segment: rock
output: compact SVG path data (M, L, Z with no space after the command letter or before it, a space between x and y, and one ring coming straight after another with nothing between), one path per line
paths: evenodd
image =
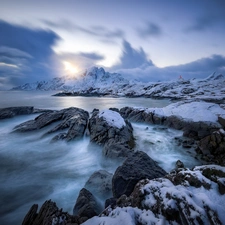
M133 153L133 149L130 149L128 145L120 144L121 143L116 144L118 143L113 143L107 142L104 146L103 151L103 155L107 157L107 158L118 159L123 159L127 157Z
M19 132L26 132L40 129L48 125L61 119L63 115L63 112L61 111L52 111L54 112L50 112L44 113L40 115L33 120L28 121L16 126L14 129L14 131Z
M122 166L118 167L113 177L112 182L112 186L113 196L117 198L124 194L128 196L131 194L137 182L144 178L153 179L158 177L162 177L166 175L166 173L163 169L158 166L156 162L151 159L147 154L141 151L137 151L126 159Z
M89 121L89 128L91 141L101 145L105 145L104 154L108 155L108 157L118 154L112 151L109 151L110 146L113 145L115 150L115 144L117 145L124 146L129 149L133 148L135 144L133 134L133 130L132 126L128 121L123 119L120 115L120 114L116 112L111 110L100 112L95 110L92 114L92 116L90 120ZM124 148L120 148L123 152ZM100 116L104 113L105 116ZM117 148L118 151L120 149L118 148ZM107 119L107 115L109 115L108 117Z
M143 225L150 221L162 222L164 224L179 224L183 225L204 224L220 225L224 224L225 220L223 216L225 212L224 205L224 201L219 199L224 199L222 191L220 194L214 189L215 185L220 186L219 182L225 174L225 168L220 166L212 165L205 166L198 166L191 170L183 168L176 172L168 174L163 178L157 178L152 180L146 179L139 181L136 185L133 191L129 196L123 195L117 200L116 205L110 209L107 208L102 214L109 217L117 219L122 212L128 216L125 212L129 212L132 215L136 216L131 218L134 220L134 224L139 224ZM105 221L101 219L102 224Z
M106 199L112 196L112 180L113 174L110 173L104 170L100 170L93 173L88 180L85 185L85 188L95 195L95 196Z
M30 209L24 219L22 223L22 225L32 225L33 223L33 222L38 214L37 215L38 205L36 204L34 204Z
M64 130L63 131L67 129L67 131L56 135L57 136L53 137L52 141L63 140L70 141L79 138L83 137L85 131L88 123L88 120L89 116L88 112L82 109L81 109L73 107L65 109L58 111L52 111L44 113L40 115L33 120L28 121L16 126L13 131L20 132L24 132L42 129L42 128L47 126L57 121L61 123L59 123L45 134L48 134L52 133Z
M176 170L179 170L180 168L184 168L184 165L182 161L178 160L176 162Z
M45 201L45 202L40 209L39 213L37 213L38 207L37 203L32 206L27 214L24 219L22 225L56 225L60 224L61 225L66 225L68 221L69 222L71 221L71 217L68 213L64 212L62 212L62 208L60 211L56 205L56 203L51 201L52 200L47 200L49 201Z
M82 188L80 192L74 207L73 211L73 215L79 216L81 218L86 218L88 219L99 214L101 211L100 206L99 206L91 192L84 188Z
M22 107L12 107L4 108L0 109L0 119L10 118L15 116L18 115L23 115L32 114L34 110L34 107L24 106L20 106Z
M218 119L218 121L225 130L225 118L221 116L219 116Z
M198 90L194 88L190 88L186 87L187 88L183 88L181 91L182 94L190 94L197 91Z
M225 165L225 134L218 131L217 132L213 132L212 134L205 137L199 141L198 146L197 152L203 155L205 160L207 160L207 157L205 156L212 156L214 157L214 161L216 161L221 165ZM212 159L212 157L208 158L211 159Z

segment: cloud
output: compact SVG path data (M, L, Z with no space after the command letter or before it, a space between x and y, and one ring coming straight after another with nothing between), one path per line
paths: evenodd
M64 19L65 20L62 20L55 22L47 20L42 20L45 24L52 28L56 28L64 30L70 32L79 32L87 34L91 36L99 37L107 40L108 38L113 39L115 39L120 38L118 39L124 38L124 32L120 29L116 29L112 30L107 28L103 26L97 26L83 27L77 24L76 24Z
M159 25L156 24L151 22L147 22L144 27L140 28L137 28L136 30L139 36L144 38L153 37L158 37L162 35L162 31Z
M105 59L106 58L102 55L94 52L89 53L85 52L81 52L79 53L62 53L59 55L58 56L61 62L66 61L70 63L74 66L80 71L82 71L90 67L94 66L100 61ZM63 69L61 72L62 73L64 73Z
M119 62L110 69L116 70L121 69L130 69L140 67L140 68L144 68L148 66L153 66L153 64L151 60L149 60L146 54L142 48L138 49L134 49L131 45L130 43L125 40L123 42L122 53L120 57Z
M123 52L120 59L120 63L109 69L122 74L124 76L129 79L134 79L145 82L152 81L164 81L168 80L177 79L181 75L186 79L198 78L202 78L206 77L212 73L216 72L225 74L225 56L219 55L213 55L209 57L202 58L192 62L185 64L178 65L174 66L170 66L162 68L155 66L151 60L147 59L147 55L142 49L138 50L133 49L128 42L124 41L123 46Z
M25 28L17 25L13 25L3 21L0 21L0 28L1 32L0 41L0 84L0 88L8 88L11 86L22 84L25 82L29 82L38 80L47 79L53 76L56 76L54 69L55 65L52 59L54 53L51 47L54 45L59 38L55 33L49 30L37 30Z
M90 53L81 52L81 53L78 54L78 55L89 59L96 60L96 61L103 60L105 57L104 56L94 52Z
M199 32L204 31L213 27L217 22L217 18L212 16L205 16L195 19L195 21L189 26L184 30L187 32Z

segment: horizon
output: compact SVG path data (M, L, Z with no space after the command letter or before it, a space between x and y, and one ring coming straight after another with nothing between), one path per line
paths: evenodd
M63 1L45 1L31 2L27 0L21 0L18 6L15 0L10 0L6 2L0 1L1 10L0 19L1 36L0 41L0 89L10 88L27 83L43 80L49 80L54 77L66 76L73 76L92 66L103 67L106 71L119 73L127 79L134 79L145 82L163 81L177 79L181 74L184 79L204 78L215 72L224 74L225 68L225 48L224 44L225 30L225 16L224 12L225 4L222 0L213 1L205 0L182 2L176 0L171 3L165 0L157 1L153 0L108 1L95 0L73 1L69 0Z

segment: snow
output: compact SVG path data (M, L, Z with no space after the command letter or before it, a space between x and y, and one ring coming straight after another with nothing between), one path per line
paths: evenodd
M111 110L104 110L100 111L98 116L101 118L102 116L104 119L108 124L108 125L119 128L120 129L126 125L125 121L124 120L119 113Z
M108 216L103 215L100 217L95 217L88 220L82 225L96 225L100 224L109 225L127 224L131 225L136 224L163 224L167 225L172 224L178 224L174 221L169 221L162 215L163 211L172 210L179 211L181 206L182 211L188 219L194 223L192 224L199 224L199 219L200 217L204 224L209 224L208 213L212 216L212 220L215 215L215 211L223 225L225 222L225 196L220 194L219 195L217 183L213 182L202 175L201 171L206 168L213 168L224 172L225 168L217 165L209 165L205 166L198 166L191 170L185 170L178 172L187 176L190 175L195 176L198 180L206 182L210 185L210 190L206 189L202 186L197 188L189 184L187 180L181 184L175 186L168 178L159 178L151 180L140 188L144 196L142 203L144 209L125 207L122 208L118 207L111 211ZM159 206L158 213L152 211L157 205ZM224 181L224 178L219 178L223 181ZM206 211L208 207L210 210Z
M217 123L218 117L219 116L225 116L225 110L218 105L219 104L205 102L201 101L191 101L193 102L179 101L181 102L174 103L167 106L163 108L150 108L146 109L147 114L148 113L154 113L161 116L171 116L173 115L182 117L183 119L190 120L194 122L198 122L201 121ZM144 109L139 109L142 110Z
M199 99L207 101L221 101L225 99L225 77L220 74L213 74L205 79L177 80L162 82L152 82L144 83L126 79L120 74L106 72L103 68L93 67L81 73L77 76L73 78L64 76L65 77L60 77L47 81L40 81L33 83L29 83L13 88L13 90L55 90L69 92L74 92L77 94L96 94L120 96L128 96L137 97L141 96L146 97L159 97L181 99Z

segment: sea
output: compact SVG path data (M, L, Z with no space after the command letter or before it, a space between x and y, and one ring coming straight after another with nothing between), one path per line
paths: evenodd
M0 225L13 225L22 224L23 218L33 204L38 204L39 208L45 201L50 199L56 203L58 207L72 214L73 208L77 199L79 192L84 186L89 177L96 171L102 169L114 173L116 169L122 162L118 160L107 159L102 156L102 147L91 143L88 136L83 137L83 139L68 143L62 142L51 143L51 135L44 135L48 129L47 127L37 131L22 133L18 133L12 132L14 127L19 124L28 120L34 119L38 114L24 115L8 119L0 120ZM82 97L76 96L60 97L52 96L56 92L30 91L0 91L0 108L20 106L33 106L40 109L51 109L58 110L70 107L78 107L86 110L91 113L93 109L106 109L114 107L119 109L126 106L147 108L156 107L164 107L172 103L169 99L134 98L114 97ZM136 150L141 150L145 152L159 164L162 168L168 172L174 169L177 160L181 160L185 166L191 168L202 163L195 158L193 151L185 149L181 146L177 145L173 138L182 136L182 131L160 127L143 123L132 123L136 140Z

